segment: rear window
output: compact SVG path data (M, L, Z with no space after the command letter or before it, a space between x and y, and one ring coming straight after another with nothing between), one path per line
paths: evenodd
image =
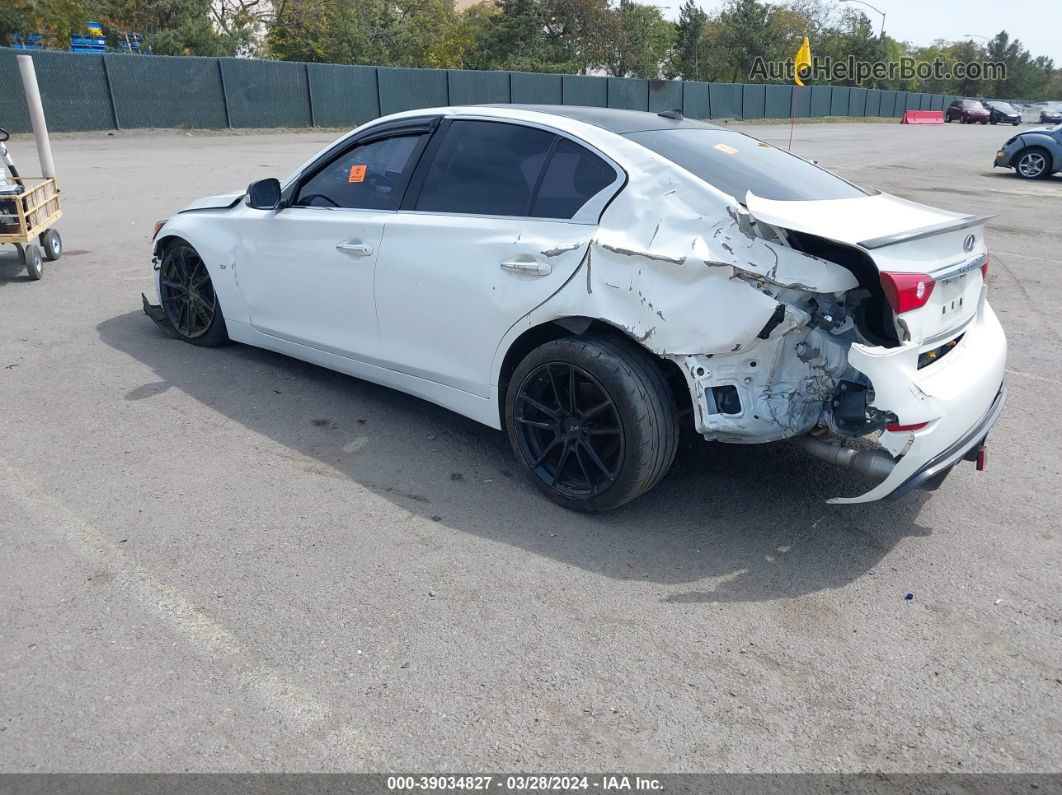
M722 130L687 128L630 133L625 136L659 154L743 203L749 191L760 197L773 200L819 200L852 198L869 195L866 191L807 161L743 134Z

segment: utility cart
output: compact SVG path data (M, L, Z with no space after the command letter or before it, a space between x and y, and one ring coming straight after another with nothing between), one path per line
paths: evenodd
M62 239L54 227L62 214L59 188L54 178L24 178L20 176L5 146L10 134L6 130L0 129L0 233L0 244L7 243L15 245L31 280L40 280L44 272L44 260L55 261L62 255Z

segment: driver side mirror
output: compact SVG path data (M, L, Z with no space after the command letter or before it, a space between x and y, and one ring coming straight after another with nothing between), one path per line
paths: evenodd
M275 178L268 178L251 183L247 189L246 202L252 209L267 210L274 210L279 207L281 200L281 187L279 181Z

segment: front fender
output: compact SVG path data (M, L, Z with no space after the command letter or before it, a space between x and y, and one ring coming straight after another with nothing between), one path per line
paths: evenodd
M153 258L156 263L156 294L158 290L158 275L157 264L163 248L175 238L183 239L197 251L206 266L226 320L248 323L249 319L247 308L238 287L236 269L238 241L235 219L222 210L209 211L181 212L169 219L160 230L153 244Z
M1025 133L1015 142L1013 152L1011 156L1011 163L1021 151L1035 146L1047 151L1051 159L1051 171L1062 169L1062 146L1053 136L1037 133Z

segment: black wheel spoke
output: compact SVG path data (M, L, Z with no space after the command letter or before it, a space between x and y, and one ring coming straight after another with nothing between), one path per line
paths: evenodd
M591 437L619 435L622 434L622 430L617 427L609 427L607 428L593 428L586 431L586 435Z
M520 417L516 419L518 423L546 430L552 430L556 428L556 423L553 422L534 420L523 417Z
M563 448L558 461L556 470L553 475L551 485L556 485L563 474L565 466L569 458L573 445L570 440L565 439Z
M602 385L592 374L569 362L545 362L526 375L516 394L513 417L518 448L532 472L546 485L562 494L573 497L595 496L604 492L614 483L623 464L624 436L616 404Z
M582 445L577 443L574 447L574 452L577 463L588 485L593 489L593 482L583 461L582 456L580 452Z
M549 408L544 404L524 392L519 394L519 399L527 403L540 412L554 419L559 419L559 413L555 410Z
M607 399L588 410L583 412L581 416L585 420L591 419L599 414L606 409L613 405L612 399Z
M604 462L590 444L583 442L582 447L587 453L591 461L606 477L610 481L614 479L615 475Z
M563 401L554 376L552 366L550 365L546 365L546 370L554 395L556 405L559 410L562 405Z
M542 464L551 451L559 444L563 441L562 437L558 436L551 441L542 451L538 458L533 462L532 467L536 467Z

